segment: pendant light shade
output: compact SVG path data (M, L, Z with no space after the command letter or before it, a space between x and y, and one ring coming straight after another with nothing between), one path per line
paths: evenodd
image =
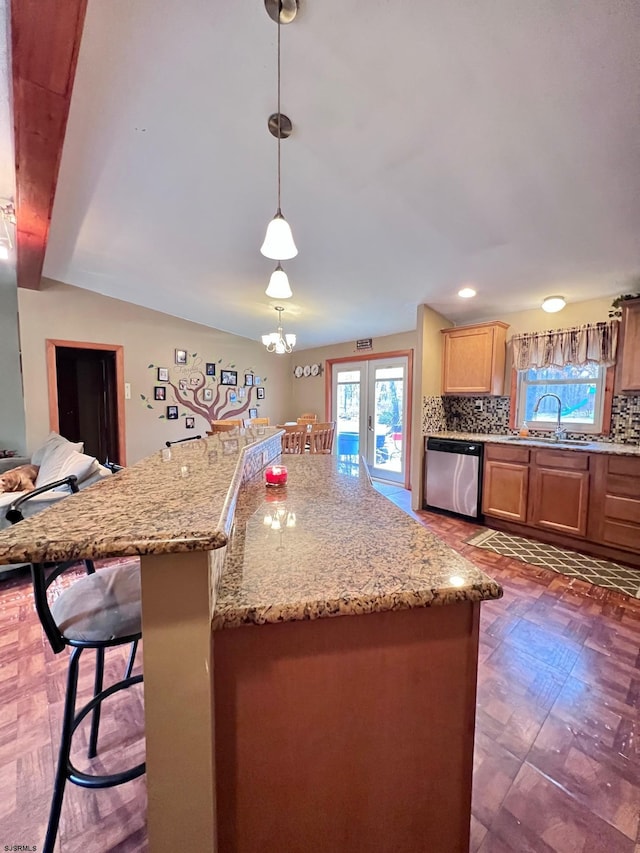
M276 260L286 260L294 258L298 253L289 224L278 209L276 215L268 224L265 238L260 251L265 257Z
M266 291L266 295L272 298L281 299L291 298L292 292L287 275L279 263L272 274Z

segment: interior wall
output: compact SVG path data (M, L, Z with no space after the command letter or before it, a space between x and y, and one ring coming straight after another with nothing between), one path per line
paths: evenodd
M24 390L26 418L26 446L31 453L49 433L48 393L45 346L46 338L122 345L124 349L124 381L131 384L131 398L125 401L127 463L131 464L163 446L166 441L204 433L209 426L207 418L180 403L172 389L166 384L166 401L154 401L154 387L165 384L157 381L157 367L168 367L172 381L182 376L189 380L190 366L211 361L216 364L216 386L223 368L238 372L238 388L224 389L225 395L243 388L246 397L224 407L222 414L244 409L239 416L249 418L247 402L274 423L282 422L291 410L289 374L290 366L287 358L268 353L261 343L48 279L43 279L41 291L19 290L20 332L23 345ZM260 377L265 398L257 400L257 387L244 388L244 373ZM175 349L187 349L188 365L184 369L175 364ZM179 419L166 420L166 405L178 405ZM185 416L195 416L195 430L185 430Z
M440 330L453 326L452 322L432 309L428 305L422 304L417 307L416 353L414 379L414 398L410 476L412 492L412 507L415 511L422 506L424 443L423 435L425 431L423 427L424 411L436 403L441 408L442 361L443 337Z
M2 367L0 373L0 449L16 450L19 454L24 455L26 447L25 420L18 325L18 302L15 270L4 266L0 270L0 363Z
M321 420L328 416L325 407L325 364L327 359L350 358L357 360L360 355L380 354L400 350L416 349L416 335L415 331L402 333L374 338L372 348L364 351L357 351L355 340L345 343L293 352L289 357L290 385L290 409L286 420L295 420L302 412L317 413ZM321 374L315 378L311 376L296 378L293 372L296 366L313 365L315 362L321 366Z

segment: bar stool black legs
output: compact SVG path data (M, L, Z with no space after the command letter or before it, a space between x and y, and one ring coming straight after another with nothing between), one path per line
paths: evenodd
M73 647L70 658L61 739L51 807L43 849L43 853L53 853L59 825L65 788L68 780L79 786L93 789L113 787L138 777L145 772L145 762L115 774L87 774L75 768L70 759L73 734L87 714L92 714L89 753L89 757L95 757L101 706L102 701L120 690L142 682L142 675L129 676L103 690L102 685L105 647L97 648L95 690L94 697L76 713L75 707L76 703L80 656L84 649L80 647ZM135 652L133 648L128 662L132 665Z

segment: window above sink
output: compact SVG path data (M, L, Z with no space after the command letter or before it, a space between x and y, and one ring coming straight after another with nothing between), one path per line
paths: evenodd
M596 364L587 364L582 366L568 365L561 367L535 368L518 372L516 427L526 421L531 430L555 430L557 426L557 402L552 396L542 400L538 411L534 412L535 403L544 394L555 394L562 400L561 425L568 432L595 434L602 431L605 383L607 370L605 366ZM569 444L582 443L578 440L567 440ZM548 443L561 444L554 437Z

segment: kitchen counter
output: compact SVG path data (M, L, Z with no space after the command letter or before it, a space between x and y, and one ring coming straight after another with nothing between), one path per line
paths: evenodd
M430 432L424 437L429 437L470 441L481 443L504 443L510 445L520 445L553 449L572 451L632 456L640 456L640 445L593 441L585 440L575 444L571 443L567 444L538 440L534 437L524 438L513 435L477 433L446 431L444 432Z
M501 587L374 489L363 466L356 477L340 473L341 465L335 456L284 456L290 480L284 489L266 490L262 482L246 484L236 508L234 538L228 549L213 618L213 628L217 629L249 623L257 624L379 612L500 598ZM280 511L279 530L264 525L266 515Z
M212 550L224 547L233 518L233 509L242 478L252 475L280 452L280 430L267 428L260 433L248 430L237 436L221 433L204 439L177 444L156 453L40 513L0 533L0 564L128 556Z
M266 488L261 473L265 465L279 457L281 429L266 429L259 434L219 435L171 447L0 533L0 563L140 555L142 603L149 850L158 853L188 847L205 853L232 849L239 853L271 848L276 837L279 849L324 853L329 827L334 853L347 853L355 848L442 853L468 848L480 603L503 595L500 586L372 488L364 463L353 476L335 456L284 456L290 476L286 488Z

